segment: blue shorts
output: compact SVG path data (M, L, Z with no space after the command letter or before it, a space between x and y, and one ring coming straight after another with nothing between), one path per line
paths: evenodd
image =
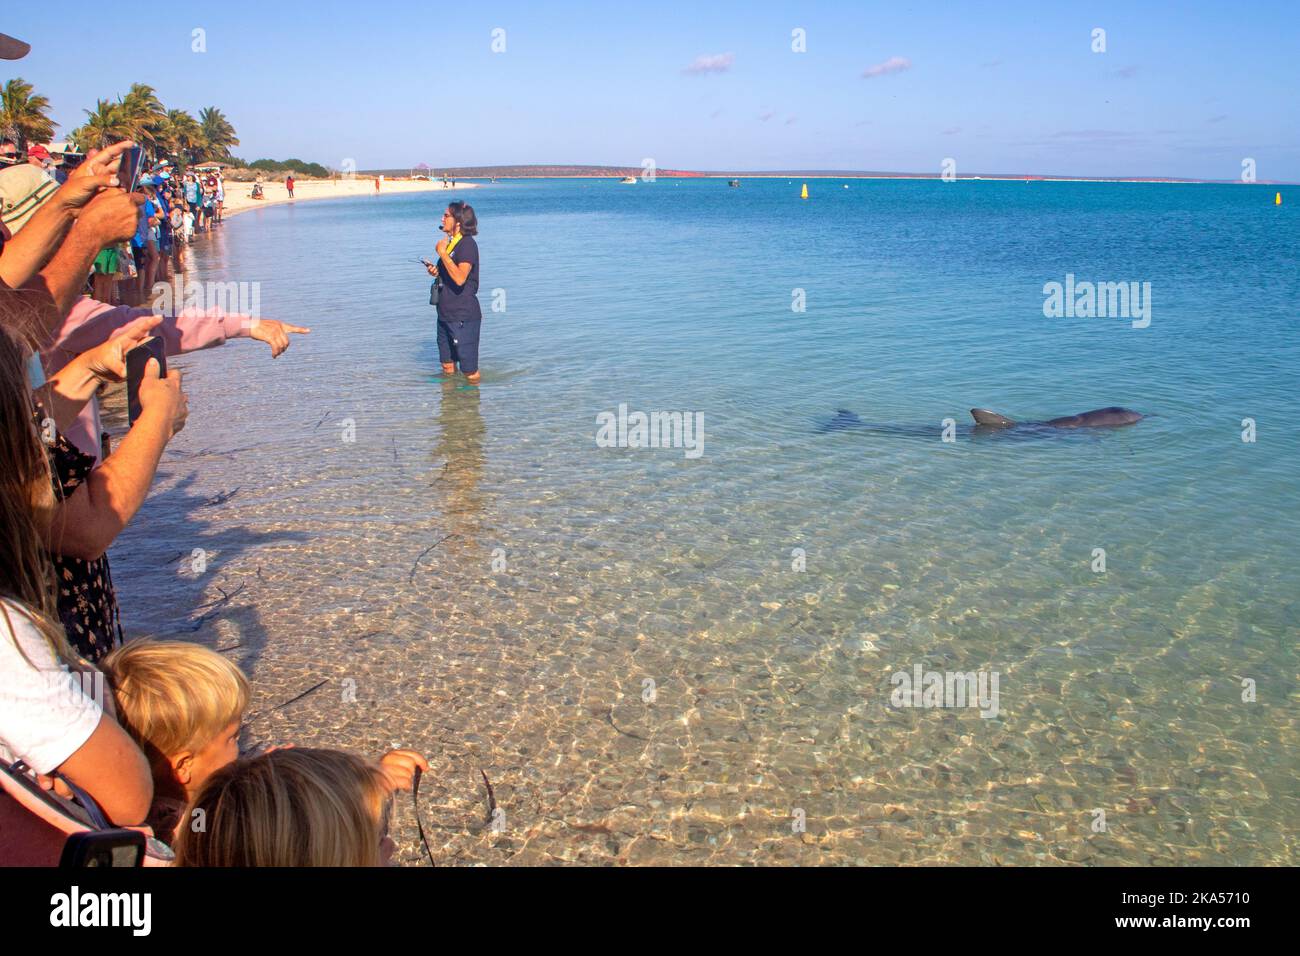
M468 375L478 371L479 338L482 319L456 320L445 320L440 317L437 321L437 340L440 362L444 364L458 363L462 372Z

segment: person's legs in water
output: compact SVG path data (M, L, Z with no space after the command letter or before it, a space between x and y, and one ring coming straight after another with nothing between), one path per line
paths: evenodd
M479 357L479 336L481 325L481 318L457 323L456 334L454 341L461 371L465 374L468 382L472 385L476 385L480 382Z
M455 364L457 356L451 329L442 319L437 319L437 343L442 373L447 376L452 376L455 372Z

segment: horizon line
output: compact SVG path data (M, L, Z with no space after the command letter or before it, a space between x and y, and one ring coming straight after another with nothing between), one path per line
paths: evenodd
M639 179L644 171L641 166L617 166L590 164L525 163L520 164L471 165L428 170L432 178L593 178L634 176ZM725 170L697 170L656 167L654 176L668 178L776 178L780 177L943 180L944 173L871 170L828 169ZM1293 181L1260 179L1246 183L1239 179L1216 179L1151 175L1116 175L1112 176L1047 173L981 173L954 175L953 180L1124 182L1286 186L1300 185ZM418 167L375 168L357 171L357 175L408 174ZM573 172L529 175L525 171L568 170Z

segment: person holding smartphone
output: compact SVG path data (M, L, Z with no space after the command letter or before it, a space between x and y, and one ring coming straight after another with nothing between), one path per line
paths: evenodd
M475 237L477 233L477 220L473 207L462 201L451 202L444 213L440 228L447 236L436 245L438 259L436 263L425 262L428 272L438 279L439 289L437 300L437 340L442 371L447 376L455 375L457 364L472 386L480 382L479 357L479 342L482 313L477 297L479 285L479 252Z
M80 355L51 375L37 410L37 426L46 439L56 501L48 515L44 544L55 570L57 611L70 645L85 659L96 662L123 641L117 603L106 550L145 501L165 445L184 427L189 409L178 369L161 376L158 362L150 358L138 388L140 414L112 453L99 462L67 439L64 434L102 383L122 381L126 377L127 353L148 338L163 319L156 315Z
M31 352L0 323L0 457L6 464L0 475L0 506L5 532L0 538L0 714L0 764L21 760L31 767L45 789L63 786L51 777L56 773L87 791L111 821L120 825L139 825L146 817L154 791L148 759L115 720L111 695L91 695L81 676L91 669L68 645L54 605L54 578L42 548L42 535L54 503L45 447L31 423L35 411L28 369ZM14 850L35 849L47 832L34 830L31 818L8 799L0 800L0 858L10 864ZM6 319L0 302L0 320Z

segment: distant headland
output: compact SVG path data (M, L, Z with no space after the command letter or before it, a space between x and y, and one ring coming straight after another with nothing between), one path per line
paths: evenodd
M614 178L641 177L646 170L639 166L562 165L525 164L485 166L438 167L434 177L450 179L572 178ZM889 179L912 180L943 179L943 173L852 170L693 170L655 168L655 178L714 178ZM1086 176L1022 173L972 173L956 175L955 180L974 180L1170 183L1200 183L1241 184L1240 180L1219 180L1150 176ZM358 175L410 176L410 167L398 169L378 169L362 171ZM1277 185L1283 182L1259 179L1255 185Z

